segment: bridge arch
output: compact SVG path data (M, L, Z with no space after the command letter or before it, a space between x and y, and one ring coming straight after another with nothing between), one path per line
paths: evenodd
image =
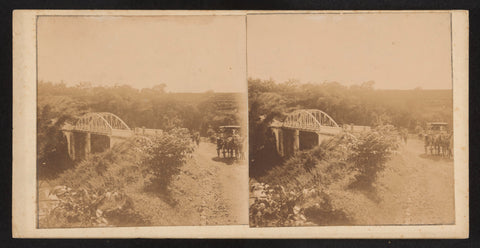
M328 127L339 128L339 125L326 113L320 110L314 109L300 109L302 110L297 110L287 115L283 123L283 127L303 130L310 131L320 131L324 127Z
M277 151L280 156L289 156L295 153L296 151L309 149L321 143L325 139L329 139L333 136L343 131L342 129L335 121L335 120L322 110L314 109L299 109L288 114L282 122L277 122L271 125L271 127L276 139L276 145Z
M110 148L117 143L122 142L127 138L132 136L134 133L123 120L114 114L106 112L90 112L92 113L87 113L77 119L74 125L67 124L61 129L67 139L69 157L74 160L78 159L82 159L92 153L103 151Z
M130 131L130 129L126 123L117 116L111 113L105 112L94 112L92 113L88 113L80 117L77 121L74 127L74 130L79 131L109 135L111 135L114 130L121 130Z

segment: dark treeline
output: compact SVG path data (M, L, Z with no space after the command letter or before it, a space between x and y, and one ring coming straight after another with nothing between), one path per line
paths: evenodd
M407 128L413 131L418 125L422 126L429 121L443 121L452 124L452 90L423 90L419 88L412 90L374 90L374 81L366 82L360 85L345 86L336 82L329 82L318 84L299 84L293 81L278 84L271 80L249 79L249 105L259 105L266 115L277 111L284 113L297 108L320 109L327 113L339 124L349 124L373 126L391 124L395 126Z
M424 90L419 88L410 90L382 90L374 89L374 81L366 82L360 85L345 86L336 82L328 82L316 84L309 83L303 84L293 81L278 83L271 80L249 79L248 83L249 113L249 133L251 168L260 163L264 167L268 163L273 163L275 151L273 138L270 134L268 127L273 119L282 120L286 114L296 109L319 109L327 113L340 125L344 124L365 125L374 127L388 124L400 128L405 128L412 132L418 131L419 127L424 129L427 122L438 121L447 122L452 127L453 117L452 90ZM264 162L262 158L269 158Z
M240 93L216 93L211 91L203 93L170 93L165 91L165 85L158 85L151 88L137 89L125 85L105 87L82 83L75 86L68 86L62 83L56 84L45 82L39 82L37 90L38 99L37 106L38 165L45 167L45 174L53 174L49 170L58 170L69 165L66 150L65 141L60 131L61 126L66 122L73 124L78 117L87 112L110 112L122 119L130 128L143 127L168 131L174 128L186 128L192 131L198 131L203 136L211 135L220 125L240 125L240 104L243 98Z
M242 98L240 94L234 93L216 93L212 92L198 93L165 93L165 85L158 85L151 88L137 89L125 85L108 87L93 87L88 84L80 84L76 86L69 87L64 84L57 84L38 82L38 111L41 115L44 108L50 109L50 111L69 116L76 117L86 112L110 112L118 116L132 128L141 127L168 130L181 127L200 132L202 135L206 135L209 129L215 129L221 125L239 125L239 103Z

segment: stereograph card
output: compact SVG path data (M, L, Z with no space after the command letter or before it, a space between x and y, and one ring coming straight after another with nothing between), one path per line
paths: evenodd
M164 11L108 10L15 10L13 17L13 236L17 238L427 238L467 238L469 219L468 198L468 12L459 10L445 11Z

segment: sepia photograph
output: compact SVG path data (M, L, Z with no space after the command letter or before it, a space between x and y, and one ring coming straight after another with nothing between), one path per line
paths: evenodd
M245 51L244 31L245 21L244 16L138 16L38 16L37 21L38 76L37 93L37 148L38 228L133 226L158 226L231 225L248 223L248 182L246 122Z
M468 49L468 10L421 11L304 11L56 10L44 10L15 10L12 15L13 72L12 187L12 237L17 238L272 238L332 238L469 238Z
M250 166L250 191L249 214L251 227L310 226L321 225L414 225L455 224L454 188L452 58L451 41L451 17L449 13L367 14L348 13L343 15L321 14L248 15L247 24Z

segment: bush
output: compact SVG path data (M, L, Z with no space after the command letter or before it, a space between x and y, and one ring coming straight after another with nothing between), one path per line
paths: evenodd
M275 186L271 187L268 185L258 183L251 185L251 189L256 197L255 202L251 205L249 210L250 224L252 226L258 227L273 226L291 226L304 224L306 218L300 213L299 213L295 207L298 196L294 191L286 192L284 188L280 186Z
M119 144L112 149L102 153L92 155L72 168L62 173L57 179L50 181L50 185L58 185L49 192L51 198L57 202L56 207L51 210L40 223L42 227L80 227L113 226L142 225L148 224L148 221L139 213L135 210L135 206L130 198L125 192L129 179L134 177L138 180L141 176L141 174L137 164L131 161L136 161L136 155L144 156L135 149L131 149L133 142L128 141L123 144Z
M62 115L53 111L49 105L45 105L42 109L38 111L37 128L37 165L38 177L41 179L50 179L55 177L62 172L73 167L73 162L68 155L68 149L66 139L60 129L67 120L71 119L71 117L67 115Z
M252 190L255 200L250 207L250 221L255 226L292 226L332 224L340 224L350 222L342 210L333 208L328 195L324 193L333 183L348 177L354 173L350 165L345 160L348 154L349 144L353 139L349 136L340 135L330 140L326 140L318 146L306 151L300 151L280 165L273 168L258 180L269 184L252 184Z
M145 171L151 186L159 193L168 194L168 188L170 185L174 176L179 174L180 168L186 161L187 155L192 153L195 150L189 133L187 129L172 129L169 133L165 132L162 135L151 137L152 141L149 146L146 147L146 151L147 155L144 164L146 166Z
M57 186L52 193L58 201L57 206L50 211L46 219L41 225L45 227L81 227L104 226L119 226L144 225L148 223L148 220L135 211L132 200L124 193L120 192L109 192L102 190L88 190L83 188L79 189L74 189L64 186Z
M330 196L326 194L320 189L313 187L308 189L287 191L284 187L276 185L272 186L260 183L255 183L250 187L255 200L250 206L249 211L250 225L256 227L300 226L313 225L332 225L347 224L351 223L351 219L340 209L336 209L332 206Z
M351 145L353 141L351 136L344 135L340 135L329 140L325 140L319 145L309 150L297 152L296 154L285 161L282 165L274 167L264 176L259 178L259 181L266 182L273 185L281 185L289 189L300 190L313 185L321 185L326 186L327 182L333 182L331 171L341 169L344 174L351 173L347 170L352 170L351 166L346 161Z
M393 127L391 126L381 126L374 131L365 133L359 136L358 140L351 146L351 152L348 157L347 161L353 163L358 173L356 177L356 180L352 186L363 187L371 187L373 183L376 179L379 172L383 171L385 167L385 163L387 162L394 150L398 148L397 136Z
M358 138L350 134L343 134L324 141L318 146L306 151L300 151L280 165L273 168L264 176L258 180L268 184L253 184L252 189L254 200L250 207L250 221L255 226L285 226L308 225L335 225L348 224L352 221L342 209L336 209L333 205L331 197L328 192L334 187L363 186L372 186L377 174L384 169L385 164L391 154L398 147L395 130L390 126L382 126L371 132L363 133Z
M135 205L129 194L135 194L130 187L136 187L137 181L141 189L142 181L155 186L154 191L169 196L168 189L174 175L178 174L180 166L186 161L187 155L193 151L193 147L188 130L184 129L178 129L153 137L135 137L118 144L111 149L99 154L93 154L72 168L65 171L55 180L50 181L50 185L59 185L49 193L57 202L57 206L46 215L40 222L42 227L81 227L104 226L132 226L145 225L149 223L145 216L136 210ZM168 196L167 203L172 199Z
M339 209L335 209L332 205L330 196L324 193L315 199L315 204L311 206L305 207L303 212L306 218L310 221L318 225L336 225L351 224L351 220L344 211Z

